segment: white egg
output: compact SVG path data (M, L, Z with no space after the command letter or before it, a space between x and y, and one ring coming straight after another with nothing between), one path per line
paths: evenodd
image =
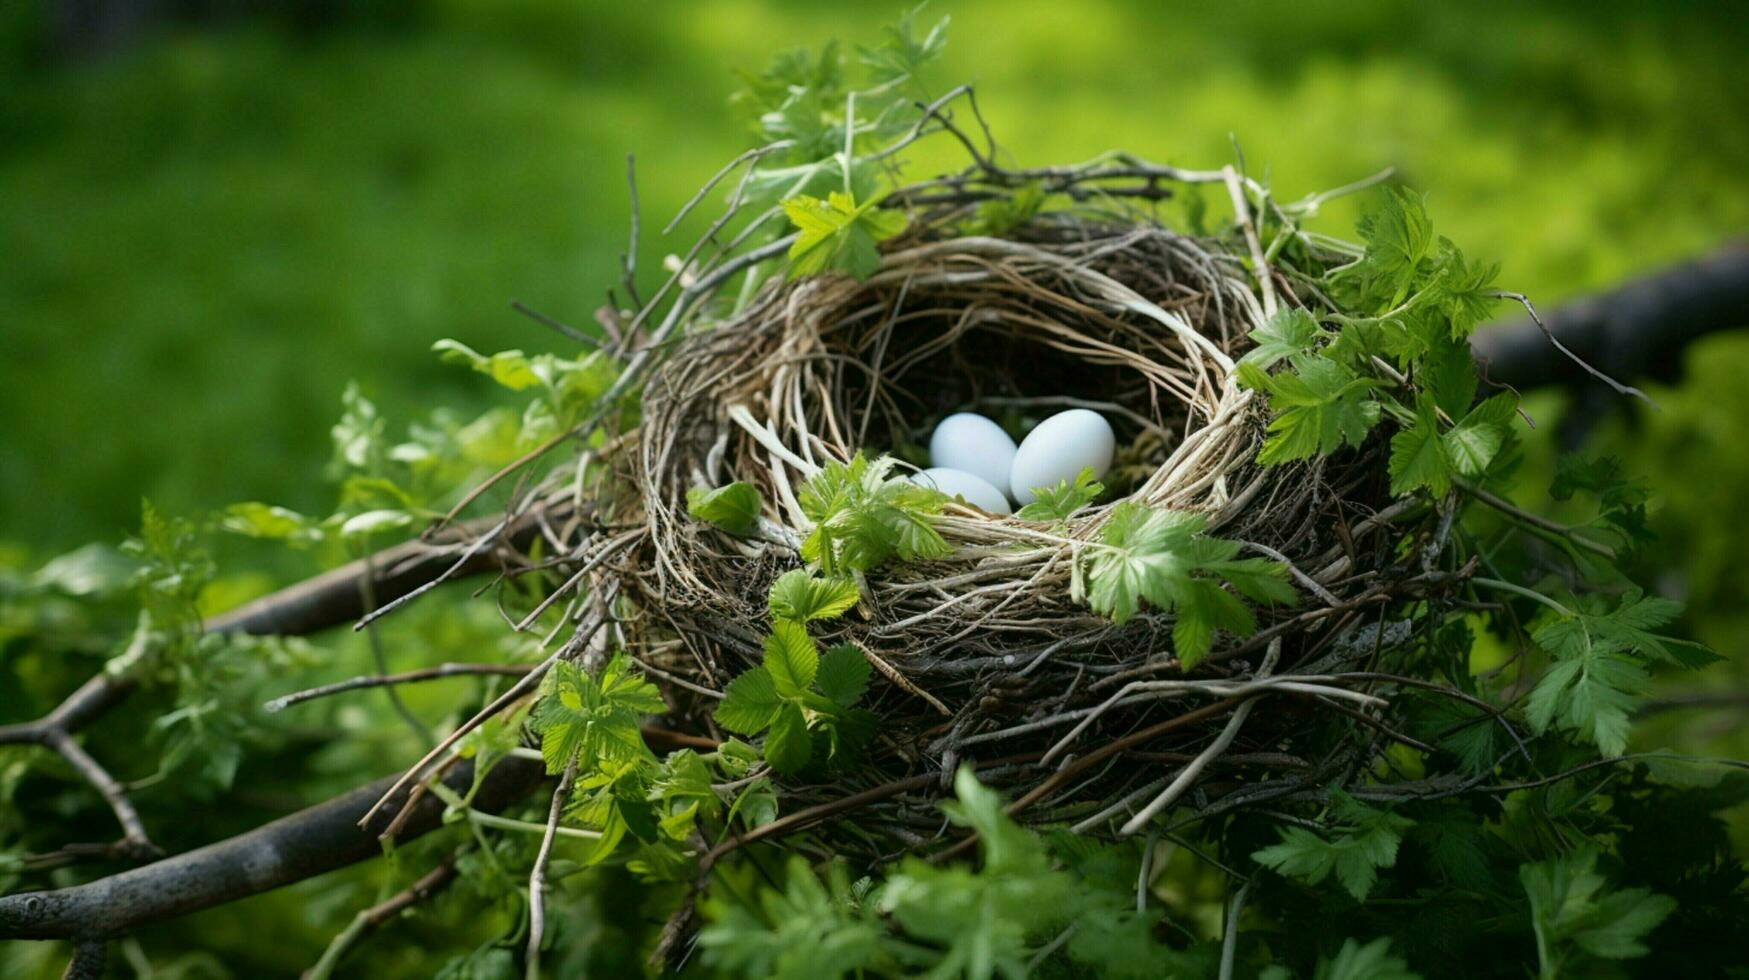
M952 497L958 497L970 504L992 514L1009 515L1012 507L1005 495L993 485L979 476L960 470L943 467L933 467L910 477L913 482L939 490Z
M963 471L979 478L1001 491L1007 487L1012 464L1017 450L1014 442L1002 428L989 418L973 413L956 413L942 420L934 430L929 447L931 466Z
M1018 448L1012 463L1008 483L1012 498L1022 506L1035 501L1034 488L1053 487L1065 480L1073 482L1083 468L1091 468L1096 478L1104 476L1111 466L1115 450L1115 435L1109 423L1098 413L1084 409L1071 409L1049 417L1028 433Z

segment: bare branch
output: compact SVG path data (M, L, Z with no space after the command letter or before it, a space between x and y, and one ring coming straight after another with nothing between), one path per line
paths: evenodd
M1583 362L1617 378L1651 377L1668 380L1677 376L1684 348L1704 335L1749 324L1749 245L1738 241L1700 259L1625 284L1605 293L1575 300L1542 317L1541 326L1531 318L1479 332L1471 341L1486 380L1497 386L1524 389L1586 381L1591 373L1548 342L1552 337Z

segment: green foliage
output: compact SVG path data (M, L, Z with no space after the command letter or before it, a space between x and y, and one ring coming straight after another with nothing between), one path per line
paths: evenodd
M831 271L842 272L856 279L866 279L879 269L880 259L877 244L901 233L908 222L904 211L877 209L875 199L858 205L851 193L834 191L823 201L805 194L783 201L783 209L799 234L787 253L791 262L789 275L791 279Z
M892 967L894 960L885 948L886 938L878 921L865 913L865 896L851 884L842 862L828 863L824 883L803 858L796 854L787 862L783 889L760 888L756 908L723 899L716 892L704 902L704 911L712 921L697 936L707 964L741 976L787 980L821 980L852 975L864 970Z
M710 923L698 936L706 964L740 976L806 978L810 980L869 974L983 978L1030 976L1040 958L1056 969L1115 978L1202 975L1187 956L1158 942L1151 932L1160 919L1159 909L1136 910L1134 892L1135 852L1065 835L1050 843L1005 816L1001 796L979 783L969 768L961 768L955 779L956 800L943 804L951 824L977 834L980 861L975 870L961 865L938 865L912 856L891 867L884 881L850 881L841 864L827 864L824 882L800 857L791 857L781 888L759 884L749 869L726 888L713 888L703 907Z
M1255 346L1241 360L1245 363L1254 364L1260 369L1268 369L1280 361L1311 353L1323 334L1314 318L1303 309L1284 307L1260 327L1251 331L1249 335Z
M857 604L859 594L855 581L846 577L823 578L803 569L793 569L780 576L770 588L768 604L773 619L784 619L799 623L840 617Z
M752 484L742 481L736 481L714 489L690 488L687 492L688 511L693 517L713 524L732 534L745 535L756 526L762 504L761 496Z
M1310 885L1317 885L1333 874L1341 885L1357 901L1365 901L1376 883L1379 869L1394 867L1404 832L1415 824L1412 820L1389 811L1367 806L1332 788L1331 827L1327 838L1302 826L1283 827L1279 843L1252 853L1252 860Z
M1038 215L1046 202L1047 196L1038 184L1029 184L1014 190L1011 194L997 196L981 203L974 209L973 216L964 229L966 234L994 237L1006 236L1025 225Z
M1499 267L1469 262L1449 239L1434 236L1423 198L1400 188L1387 189L1380 207L1362 218L1356 228L1366 247L1362 258L1334 275L1334 282L1351 308L1372 311L1388 326L1403 333L1413 354L1431 346L1442 331L1458 341L1466 338L1487 315L1494 301L1490 287Z
M869 663L853 645L838 645L822 656L802 622L778 617L765 641L763 665L748 670L732 680L714 714L718 723L728 730L751 736L770 728L763 747L766 761L777 773L795 773L806 767L814 755L813 731L824 733L827 761L839 761L843 755L857 751L872 732L873 716L854 707L866 689L870 674Z
M804 515L816 525L802 543L802 557L830 575L870 570L893 556L905 561L945 557L952 550L932 525L931 516L938 514L949 498L936 490L920 486L892 473L896 461L884 456L871 463L859 452L848 464L830 462L803 486L797 496Z
M1023 520L1036 521L1063 521L1094 501L1105 491L1104 485L1097 481L1091 468L1083 468L1072 481L1062 480L1054 487L1031 488L1035 499L1017 512L1016 516Z
M1255 602L1293 604L1298 600L1282 564L1263 559L1237 559L1241 544L1201 534L1205 522L1199 515L1166 509L1154 509L1127 500L1114 507L1102 526L1098 546L1087 548L1075 571L1074 598L1083 599L1096 611L1122 624L1135 614L1144 600L1163 612L1175 612L1174 648L1185 669L1196 665L1210 649L1216 628L1245 637L1255 630L1255 618L1239 597L1221 587L1222 580Z
M1717 658L1698 644L1655 634L1650 630L1670 623L1681 611L1680 604L1631 589L1612 611L1602 598L1590 597L1577 601L1574 608L1544 620L1531 636L1554 660L1532 690L1526 702L1526 717L1539 733L1552 728L1569 731L1597 746L1605 755L1618 755L1625 751L1632 713L1649 685L1648 665L1658 662L1694 668Z
M1529 899L1542 978L1589 975L1596 967L1585 967L1587 958L1621 960L1642 957L1649 951L1643 940L1677 908L1674 900L1642 888L1608 890L1606 879L1596 871L1598 851L1586 848L1565 856L1522 867L1519 878Z
M1327 961L1321 959L1313 975L1313 980L1420 980L1419 975L1411 970L1403 960L1391 954L1389 938L1379 938L1363 945L1353 939L1346 940L1335 958Z
M532 728L541 735L541 751L549 773L561 773L575 757L580 771L588 772L604 762L630 762L642 759L650 753L639 730L643 716L667 710L656 688L629 670L629 660L620 655L609 662L597 681L571 662L560 660L544 680L540 699L530 720Z
M1237 374L1244 385L1268 395L1274 416L1269 425L1271 435L1257 459L1265 465L1294 461L1319 454L1331 454L1346 446L1358 446L1380 418L1380 403L1369 396L1380 384L1376 379L1360 376L1343 364L1322 357L1300 356L1291 361L1293 371L1271 376L1254 363L1240 362Z
M1555 476L1548 492L1554 500L1566 502L1582 494L1597 500L1597 513L1588 523L1613 534L1624 549L1648 545L1653 537L1648 521L1647 506L1651 491L1644 481L1627 476L1619 459L1607 456L1587 458L1574 453L1558 457Z
M1455 477L1472 478L1480 476L1492 462L1510 434L1509 424L1515 412L1515 398L1508 394L1497 395L1481 403L1448 429L1441 431L1438 406L1433 395L1424 393L1418 400L1414 423L1403 428L1391 440L1390 476L1392 494L1405 495L1426 487L1436 498L1448 492Z

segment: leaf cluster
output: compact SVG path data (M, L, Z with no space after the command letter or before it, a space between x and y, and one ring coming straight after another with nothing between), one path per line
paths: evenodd
M1137 613L1143 600L1162 612L1176 613L1172 640L1179 660L1188 669L1208 654L1217 628L1245 637L1255 630L1255 617L1239 596L1221 587L1223 582L1255 602L1294 605L1298 600L1283 564L1265 559L1237 559L1240 543L1203 535L1204 518L1187 512L1148 507L1127 499L1114 507L1101 527L1099 541L1087 547L1076 566L1072 586L1074 597L1121 624Z
M847 464L831 462L802 486L797 496L802 512L815 525L802 543L801 556L829 575L868 570L894 557L906 561L944 557L952 550L934 527L932 519L949 500L940 491L913 483L893 473L897 461L885 456L871 462L860 452Z
M726 729L751 737L766 732L762 750L767 764L778 773L797 773L819 758L827 765L840 765L855 756L873 733L875 718L871 713L855 707L866 691L871 675L870 663L852 643L838 644L821 654L805 623L840 616L857 601L857 589L848 579L823 579L803 570L792 570L774 582L769 601L774 619L771 633L765 638L763 663L741 674L729 684L714 717Z

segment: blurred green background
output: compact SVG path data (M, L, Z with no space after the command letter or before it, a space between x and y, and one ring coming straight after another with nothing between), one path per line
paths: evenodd
M477 348L563 348L557 337L507 309L513 298L570 323L587 324L615 280L628 224L625 154L636 154L647 270L678 244L653 233L746 138L746 124L726 104L736 68L757 69L773 51L869 37L901 9L893 3L827 5L776 0L627 4L554 0L391 0L359 5L162 2L131 5L146 15L122 24L79 19L130 4L9 3L0 11L0 564L23 569L89 540L115 541L135 528L143 494L170 512L197 515L249 498L324 513L334 493L323 477L331 426L347 379L357 379L398 427L440 405L483 408L493 396L427 351L438 337L458 338ZM972 79L999 140L1023 164L1074 161L1116 146L1177 165L1219 166L1235 151L1285 199L1347 182L1389 165L1426 192L1438 227L1471 254L1501 260L1501 282L1549 304L1712 249L1749 228L1749 22L1739 4L937 2L929 10L954 17L939 86ZM1646 559L1648 576L1665 593L1691 603L1689 630L1731 658L1706 676L1713 688L1743 688L1742 654L1749 652L1749 579L1738 570L1747 537L1736 520L1749 501L1749 337L1720 335L1690 350L1682 381L1655 391L1661 412L1624 404L1593 433L1591 449L1618 453L1656 488L1660 543ZM243 975L276 975L314 957L360 896L304 890L304 898L263 899L199 918L201 942ZM1662 715L1651 737L1697 750L1730 749L1742 716ZM250 942L262 901L301 910L265 941ZM221 823L256 821L290 806L284 799L246 801ZM1319 230L1347 235L1359 204L1329 206ZM1534 498L1548 469L1548 424L1526 492ZM331 759L330 791L368 760ZM1541 395L1532 413L1551 423L1562 411L1561 395ZM283 794L313 798L319 781L306 778ZM920 153L919 168L953 160Z

